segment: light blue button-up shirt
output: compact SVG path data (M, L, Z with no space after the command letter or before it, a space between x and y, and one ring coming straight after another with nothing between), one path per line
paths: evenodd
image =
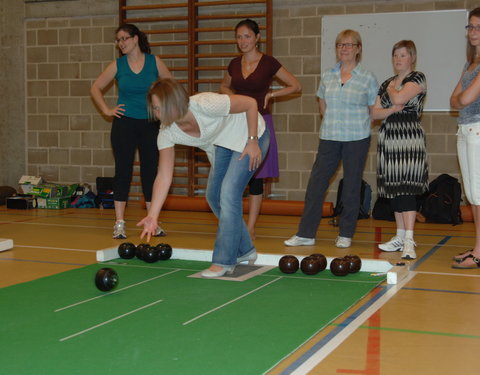
M322 122L320 133L320 138L325 140L344 141L354 141L364 139L370 136L371 130L371 120L369 110L369 106L374 105L378 91L378 83L375 76L359 64L351 71L352 77L342 86L340 71L340 67L341 63L337 63L334 68L330 69L322 74L319 88L317 92L317 96L325 101L326 107Z

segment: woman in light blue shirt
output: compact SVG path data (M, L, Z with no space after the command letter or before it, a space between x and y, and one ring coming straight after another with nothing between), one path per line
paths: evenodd
M360 196L362 176L370 141L371 121L371 111L375 102L378 86L375 76L360 65L362 50L362 42L359 33L353 30L345 30L339 33L335 41L337 64L322 74L318 92L320 113L323 118L320 133L320 141L315 162L312 169L305 197L305 206L297 234L284 242L288 246L313 245L322 214L324 196L330 181L341 161L343 163L344 181L342 197L343 209L340 215L339 234L334 244L341 249L351 247L351 240L355 232L360 205Z

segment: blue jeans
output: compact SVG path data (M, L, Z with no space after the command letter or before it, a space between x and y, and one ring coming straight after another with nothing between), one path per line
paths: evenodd
M249 156L239 160L241 153L230 150L219 146L215 146L215 160L209 174L206 197L210 207L219 221L213 253L212 264L223 266L237 265L237 258L248 254L255 250L246 225L243 219L243 193L255 170L249 171ZM263 158L268 150L269 142L269 134L267 129L259 140L259 144Z

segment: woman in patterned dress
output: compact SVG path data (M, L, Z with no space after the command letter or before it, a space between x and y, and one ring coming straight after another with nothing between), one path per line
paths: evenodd
M428 171L425 135L420 122L427 89L425 77L423 73L413 70L416 62L416 48L414 42L410 40L402 40L394 45L392 52L392 61L396 75L386 80L380 87L373 113L373 119L383 119L378 135L377 156L377 185L379 197L389 198L395 217L397 234L389 241L379 245L380 250L389 252L396 251L402 251L402 259L415 259L416 255L413 235L416 218L416 196L425 192L428 188Z

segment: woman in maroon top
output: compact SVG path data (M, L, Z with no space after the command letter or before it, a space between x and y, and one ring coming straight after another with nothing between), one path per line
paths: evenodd
M242 55L232 60L220 86L220 92L227 94L239 94L252 97L257 101L258 111L264 118L270 133L270 147L262 165L249 183L249 215L247 224L251 237L255 239L254 227L260 210L263 192L263 178L275 178L279 176L279 172L277 146L271 113L268 102L273 98L289 95L301 91L300 82L279 63L274 57L266 55L258 50L258 43L260 39L260 32L258 24L250 19L246 19L236 24L235 33L237 43ZM273 77L278 78L285 87L275 91L270 89Z

